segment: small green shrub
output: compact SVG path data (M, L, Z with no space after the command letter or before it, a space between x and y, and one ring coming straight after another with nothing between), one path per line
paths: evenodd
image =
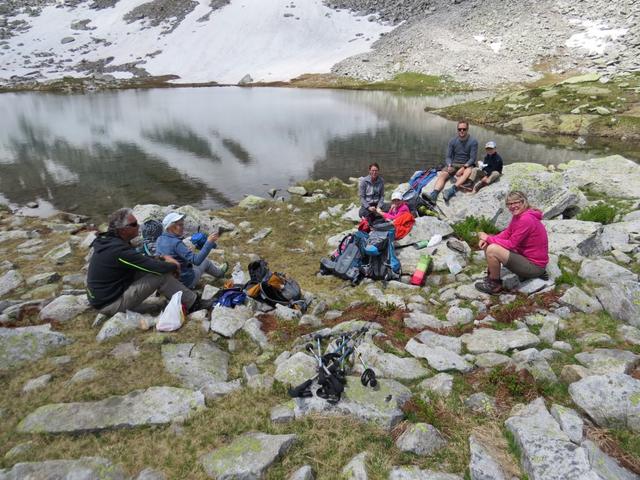
M619 210L616 207L602 203L598 203L598 204L587 207L578 214L576 218L583 221L591 221L603 224L612 224Z
M472 248L477 246L478 240L478 232L482 231L489 234L495 234L499 232L499 229L489 220L483 217L477 218L473 216L469 216L462 221L452 225L455 234L461 239L467 242Z

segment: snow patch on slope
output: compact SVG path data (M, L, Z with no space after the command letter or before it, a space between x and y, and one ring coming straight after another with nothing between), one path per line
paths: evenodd
M321 0L299 0L297 4L289 0L234 0L228 5L212 13L208 0L202 0L171 33L166 33L166 25L151 26L142 20L126 24L122 17L147 0L121 0L112 8L93 10L86 3L71 10L52 6L43 8L39 17L31 17L25 14L15 17L30 24L30 29L8 40L10 49L3 50L3 60L0 66L0 77L24 76L38 69L45 79L85 75L73 67L81 61L94 62L113 57L108 66L135 63L152 75L178 75L181 82L203 82L238 83L247 72L256 81L288 80L304 73L326 73L336 63L350 56L370 50L372 43L394 28L346 11L336 11L324 6ZM89 30L72 30L70 24L90 18ZM55 60L49 67L37 67L42 58ZM63 37L72 37L74 41L62 44ZM131 74L109 72L121 78Z

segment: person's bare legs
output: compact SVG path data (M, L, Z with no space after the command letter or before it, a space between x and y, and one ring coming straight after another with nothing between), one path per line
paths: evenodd
M473 167L461 167L456 174L457 179L455 184L456 188L458 188L465 183L471 174L472 170L473 172Z
M443 188L447 181L450 177L450 175L447 169L445 168L439 172L434 189L436 191L440 192Z
M500 281L500 275L501 265L506 264L509 258L510 251L501 246L496 244L489 244L485 250L485 256L487 261L489 276L489 278L496 281Z

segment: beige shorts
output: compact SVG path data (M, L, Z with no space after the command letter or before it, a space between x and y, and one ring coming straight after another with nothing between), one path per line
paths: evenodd
M477 167L475 167L469 177L469 181L470 180L474 182L487 176L484 170ZM492 173L488 175L488 179L487 183L493 183L499 178L501 174L497 171L493 171Z

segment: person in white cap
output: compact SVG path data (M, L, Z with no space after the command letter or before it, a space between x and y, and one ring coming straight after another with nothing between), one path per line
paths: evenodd
M409 208L402 198L402 194L398 191L394 191L391 197L391 206L388 212L384 212L381 208L377 207L376 212L386 220L393 220L403 213L410 213Z
M480 179L473 187L472 192L477 193L482 188L498 180L503 171L503 161L501 157L497 152L496 148L497 148L495 141L488 141L485 146L486 155L484 158L482 168L474 168L469 178L470 182L476 182L476 180Z
M177 212L171 212L165 216L162 223L164 231L156 241L156 252L160 255L167 255L175 259L180 265L180 280L187 288L194 289L204 272L218 278L223 277L228 267L226 263L219 267L206 257L215 246L219 236L217 232L208 235L206 243L198 253L194 253L183 241L184 231L184 215Z

